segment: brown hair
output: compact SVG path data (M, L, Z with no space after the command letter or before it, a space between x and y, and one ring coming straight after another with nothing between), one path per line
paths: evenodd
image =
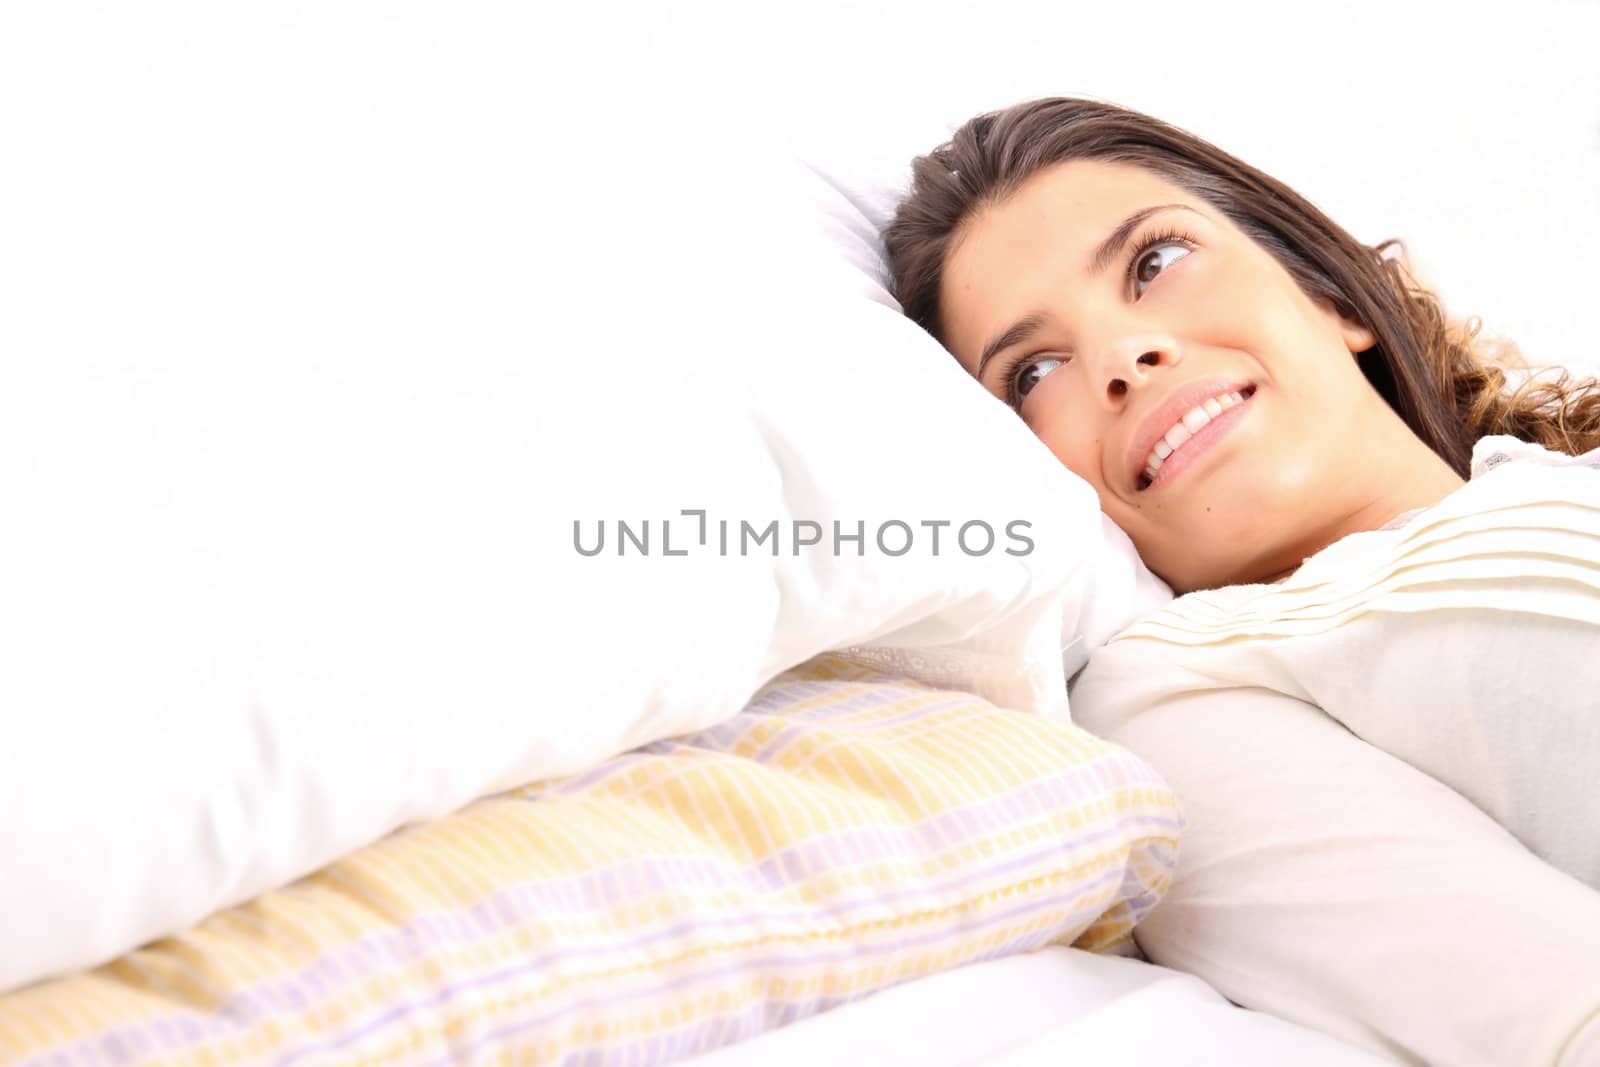
M906 314L944 344L939 284L951 243L977 210L1006 200L1035 172L1060 162L1088 159L1139 166L1203 199L1273 256L1311 298L1329 301L1342 316L1369 328L1377 344L1358 358L1365 376L1418 437L1465 478L1475 440L1487 434L1508 434L1574 455L1600 445L1600 382L1534 375L1511 391L1506 370L1522 364L1513 346L1495 349L1477 340L1478 323L1450 323L1436 297L1414 279L1394 241L1365 247L1289 187L1192 134L1134 111L1086 99L1047 98L976 117L956 131L949 142L914 160L911 190L884 233L893 288Z

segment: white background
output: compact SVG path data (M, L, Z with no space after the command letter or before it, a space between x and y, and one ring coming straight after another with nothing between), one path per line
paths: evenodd
M1002 3L832 3L787 5L669 4L651 14L617 19L626 48L686 58L666 76L696 84L708 96L794 131L800 143L869 161L875 175L889 175L904 156L930 148L950 126L975 113L1036 95L1088 95L1136 107L1191 130L1291 184L1366 243L1405 238L1420 272L1437 285L1454 313L1481 315L1488 330L1511 335L1538 361L1600 363L1600 348L1590 314L1600 273L1595 256L1600 220L1600 2L1435 3L1388 0L1306 5L1266 2Z
M972 111L1046 93L1086 93L1148 110L1207 137L1298 187L1366 242L1400 235L1457 314L1478 314L1541 361L1598 360L1591 311L1600 218L1600 3L1402 3L842 3L635 2L561 6L527 3L62 3L10 3L0 10L0 352L6 361L108 346L158 360L186 347L225 346L237 354L353 341L400 351L461 344L537 347L579 283L625 315L635 279L617 257L604 205L644 195L663 172L692 173L695 157L673 159L673 124L714 130L730 144L778 133L854 155L884 177Z

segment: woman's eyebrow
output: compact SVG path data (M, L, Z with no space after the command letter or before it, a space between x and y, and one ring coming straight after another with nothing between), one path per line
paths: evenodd
M1120 254L1138 226L1156 213L1174 209L1195 212L1186 205L1172 203L1141 208L1128 216L1098 245L1091 259L1090 270L1093 274L1103 273ZM1026 339L1044 323L1046 316L1043 311L1035 311L1014 323L985 346L978 362L976 377L981 380L985 367L993 357L1008 348Z
M1100 274L1117 258L1137 227L1150 217L1162 211L1174 209L1194 211L1185 204L1165 204L1143 208L1133 213L1123 220L1097 248L1091 260L1090 269L1093 274Z
M1014 323L1001 334L986 345L978 363L976 378L981 379L985 368L991 358L1000 352L1024 340L1041 327L1046 317L1043 312L1035 312Z

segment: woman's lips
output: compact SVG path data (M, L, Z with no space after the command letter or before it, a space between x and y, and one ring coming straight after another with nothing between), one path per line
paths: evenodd
M1141 492L1160 489L1179 477L1217 441L1231 430L1245 415L1256 392L1254 385L1235 391L1243 396L1241 401L1213 416L1170 453L1161 464L1153 479L1144 484L1141 476Z
M1135 491L1141 487L1141 478L1152 450L1184 415L1208 400L1227 393L1254 388L1248 380L1223 377L1211 377L1190 382L1177 387L1158 405L1140 421L1133 435L1126 458L1128 483Z

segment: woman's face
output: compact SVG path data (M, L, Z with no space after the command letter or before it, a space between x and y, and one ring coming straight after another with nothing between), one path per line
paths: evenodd
M1123 165L1076 160L1040 171L1005 202L979 210L953 242L941 285L946 341L961 363L993 393L1017 407L1025 421L1063 463L1097 489L1103 509L1130 535L1148 565L1179 592L1237 582L1269 580L1344 534L1358 511L1373 508L1375 445L1392 439L1395 417L1359 370L1354 355L1375 343L1371 333L1306 295L1276 260L1202 200L1145 170Z

